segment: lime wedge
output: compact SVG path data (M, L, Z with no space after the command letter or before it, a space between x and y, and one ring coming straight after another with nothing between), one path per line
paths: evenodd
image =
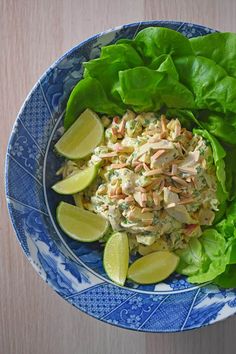
M159 282L165 279L172 273L173 273L177 266L179 261L179 257L173 253L166 251L159 251L147 255L140 258L133 263L130 267L128 271L128 278L133 281L140 284L150 284Z
M113 281L119 285L124 285L126 278L128 269L129 259L129 251L128 238L126 233L117 232L112 235L108 240L105 246L103 260L103 265L108 277Z
M53 184L52 188L56 193L67 195L74 194L83 190L89 186L92 182L96 176L98 168L94 165L90 166L85 169L78 172L74 173L65 179L58 182L54 185Z
M57 220L62 230L70 237L76 240L83 242L92 242L96 241L102 237L106 231L108 227L108 222L105 218L100 215L94 213L75 206L64 202L61 202L57 208L56 214L57 216Z
M56 144L55 147L58 153L70 159L79 159L83 158L92 153L95 148L101 141L103 137L104 128L97 114L89 109L86 109L78 118L75 122L64 134Z

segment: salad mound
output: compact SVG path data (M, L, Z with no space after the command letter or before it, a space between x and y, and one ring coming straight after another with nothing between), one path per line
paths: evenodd
M103 117L104 123L110 122L105 131L105 138L101 145L97 147L89 160L80 163L77 169L85 170L89 164L100 163L100 170L96 182L81 193L81 202L85 208L102 215L109 221L113 231L125 231L129 237L131 250L141 252L151 252L151 248L144 250L138 245L161 245L170 251L185 247L191 237L198 237L202 234L201 225L212 225L219 203L216 196L217 182L211 147L202 137L182 128L178 119L172 119L168 121L163 114L160 119L151 112L136 115L133 111L129 111L122 117L115 116L111 122Z
M89 111L100 128L99 120L105 129L104 138L95 144L96 133L93 129L94 139L89 139L94 148L87 157L72 161L70 155L64 154L68 159L58 172L66 182L69 176L72 183L83 180L85 189L75 186L79 193L74 195L76 205L109 220L110 228L101 241L106 243L112 232L127 234L131 252L146 256L157 251L165 251L176 256L177 272L188 276L188 280L193 283L211 281L223 287L236 287L236 116L236 33L216 33L190 39L170 29L157 27L148 27L138 33L134 39L123 39L102 48L100 57L84 63L84 75L72 91L67 104L64 125L68 135L81 113ZM81 172L95 165L95 176L91 176L91 184L86 182ZM76 143L76 135L73 131L73 143L68 143L69 151ZM82 147L83 132L78 136ZM89 130L84 119L84 132ZM58 191L63 185L58 185L53 189ZM62 144L64 150L68 137ZM77 148L75 157L81 152ZM102 117L97 119L94 112ZM83 145L83 155L87 150ZM146 259L139 263L146 264Z

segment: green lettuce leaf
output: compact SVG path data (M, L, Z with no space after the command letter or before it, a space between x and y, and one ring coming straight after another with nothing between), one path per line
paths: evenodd
M226 268L225 272L217 277L214 281L214 283L222 288L236 288L236 266L235 264L233 265L228 265Z
M187 275L189 276L197 273L203 267L205 259L204 258L201 242L198 239L194 238L189 241L189 242L186 248L176 251L176 253L180 258L180 260L176 271L181 274Z
M229 205L226 212L227 219L228 219L232 220L236 222L236 200L233 200Z
M227 246L226 242L223 236L214 229L208 229L203 232L202 236L198 239L194 239L190 241L186 249L175 252L179 255L180 259L179 265L176 272L189 276L188 280L193 283L201 283L214 280L217 276L225 271L226 267L229 262L229 252L226 252Z
M214 281L215 284L223 288L236 288L236 266L235 264L233 265L228 265L226 268L225 272L217 277Z
M236 145L236 115L232 113L225 115L219 113L213 112L206 112L202 113L201 113L199 118L203 127L207 130L213 135L220 139L222 141L226 143Z
M150 69L155 69L160 72L166 73L172 78L175 80L179 81L179 76L173 61L171 56L169 55L165 55L165 54L155 59L150 67Z
M106 46L102 48L100 58L89 61L84 63L85 70L84 77L91 77L96 79L101 83L103 88L106 93L107 97L112 100L117 100L120 106L123 107L123 104L119 96L115 96L113 93L113 88L117 83L119 79L119 72L131 68L138 67L144 65L142 60L136 50L131 46L127 44L117 44L115 45Z
M229 200L234 200L232 199L236 198L236 164L231 162L234 161L235 161L236 155L236 147L231 147L227 146L226 149L225 165L226 181L226 188L229 192Z
M224 237L226 239L229 241L229 246L236 238L236 200L233 200L228 206L226 210L226 218L217 224L215 227L219 233L221 233Z
M226 75L226 71L212 60L204 57L196 56L177 57L174 61L177 70L179 74L180 80L194 95L197 108L202 109L207 109L219 112L232 112L236 113L236 79Z
M228 198L228 192L226 189L226 183L225 164L224 159L226 155L226 152L223 147L214 136L213 136L206 130L194 129L193 131L195 134L203 136L204 138L210 142L213 154L214 163L216 168L216 176L218 180L219 184L218 191L218 197L221 202L222 202Z
M203 246L205 252L208 257L212 260L221 256L224 252L226 248L226 242L223 236L220 234L214 229L206 229L203 233L201 237L201 242Z
M80 113L84 111L87 107L99 113L105 113L113 115L125 113L123 109L117 104L109 99L106 94L101 83L97 80L93 78L87 77L79 82L74 88L71 93L67 105L66 112L64 120L64 125L67 130L78 117Z
M174 57L189 55L193 55L193 51L190 43L188 39L180 33L170 29L161 27L150 27L143 30L138 33L135 39L135 45L140 54L145 61L147 65L151 64L156 58L163 54L168 54Z
M178 82L165 73L150 69L146 67L137 67L135 68L119 72L119 86L117 85L116 89L119 93L123 101L126 105L131 106L138 112L150 110L155 111L159 109L163 106L179 108L189 107L190 108L194 108L194 102L192 93L183 85Z
M190 39L190 42L195 55L204 57L209 58L215 61L219 65L225 69L230 76L236 77L236 33L214 33Z
M209 267L207 271L205 272L198 272L197 274L193 275L188 278L189 282L199 284L210 281L212 281L220 274L224 273L225 270L228 262L228 258L224 255L222 255L217 259L213 260L209 262Z
M84 77L75 87L72 91L67 105L64 123L67 129L85 108L91 108L98 112L110 115L121 114L128 108L138 111L157 110L165 108L209 110L221 113L217 115L212 114L201 124L214 135L228 143L235 143L236 127L234 115L226 117L227 124L222 113L236 113L236 79L228 74L229 70L231 75L235 67L235 50L230 51L230 45L235 41L235 35L227 34L220 36L213 37L215 43L219 40L219 47L226 52L226 58L215 51L207 43L203 52L199 52L201 39L190 40L178 32L163 27L149 27L139 32L133 40L123 39L112 45L103 46L100 57L84 63ZM205 40L210 42L205 35ZM150 98L147 91L150 90ZM199 53L203 56L194 55Z
M236 264L236 239L234 239L231 244L230 247L230 257L229 264Z

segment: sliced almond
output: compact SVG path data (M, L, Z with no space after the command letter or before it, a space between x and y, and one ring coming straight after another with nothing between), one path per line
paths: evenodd
M141 196L142 200L142 201L146 202L147 200L147 193L145 192L144 194L143 192Z
M134 199L133 196L129 196L125 198L125 201L128 202L133 202Z
M144 231L148 231L152 232L155 231L155 226L150 225L150 226L143 227Z
M118 163L116 164L111 164L111 168L114 169L120 169L125 167L129 165L126 163Z
M163 149L159 150L155 153L155 154L151 156L151 160L156 160L167 151Z
M145 171L150 171L150 168L145 164L147 163L143 163L143 167Z
M118 195L111 195L110 198L113 199L123 199L127 196L124 194L120 194Z
M142 221L145 226L152 225L153 221L153 219L142 219Z
M161 184L162 179L155 179L155 180L150 183L150 184L145 187L145 189L147 192L151 190L155 187L156 187Z
M144 172L144 176L149 176L161 174L163 173L163 170L161 168L157 168L159 169L156 169Z
M154 201L155 206L159 206L160 202L160 199L158 193L154 191L152 194L153 198L153 203Z
M180 156L184 156L183 155L182 147L179 142L175 143L174 144ZM179 162L181 162L180 160Z
M139 191L138 191L133 194L134 198L135 201L142 207L143 206L142 203L143 205L142 200L142 193Z
M112 133L115 137L117 134L117 129L113 127L111 129L112 131Z
M142 145L139 149L139 151L136 158L137 159L142 155L152 149L153 150L160 150L158 149L169 150L174 149L174 145L172 142L163 139L155 143L156 142L152 143L149 142Z
M162 180L159 187L159 193L161 193L165 186L165 180Z
M160 129L158 128L154 128L156 129L148 130L144 131L142 135L147 136L152 136L158 133L160 133Z
M173 180L179 184L183 185L184 186L188 187L188 183L183 179L177 176L173 176L171 177L172 179Z
M155 143L160 141L160 134L156 134L147 141L150 143Z
M108 153L102 154L98 157L103 158L109 158L113 157L118 156L117 152L112 152Z
M177 168L178 170L177 165L178 164L174 164L172 165L171 174L174 175L177 173Z
M142 213L148 212L154 210L152 208L148 208L144 207L146 208L142 208L141 213L144 214Z
M182 190L173 186L169 186L168 189L173 192L176 193L181 193Z
M179 205L183 205L188 204L195 202L195 199L191 198L187 198L189 199L183 199L178 202Z
M175 203L171 203L166 205L165 204L165 209L172 208L176 207L177 204Z
M125 131L126 120L124 119L122 119L122 120L119 127L118 132L119 133L123 135Z
M165 131L161 133L160 136L161 139L166 139L167 135L166 131Z
M135 186L135 191L139 191L143 193L146 193L146 189L140 186L136 187Z
M136 173L140 171L143 167L143 163L138 163L135 168L134 170Z
M181 133L181 127L180 123L178 119L176 119L175 122L176 122L175 126L174 133L175 138L179 136Z
M136 167L139 163L140 165L140 162L136 160L132 160L132 164L131 162L132 167Z
M161 128L162 132L165 132L167 129L167 123L166 116L165 115L161 115L161 121L160 119L161 124Z
M192 167L178 167L178 169L179 171L193 175L196 175L197 173L196 168Z

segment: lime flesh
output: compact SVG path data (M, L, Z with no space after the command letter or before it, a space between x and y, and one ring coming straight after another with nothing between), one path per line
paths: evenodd
M119 285L124 285L126 278L128 269L129 259L129 251L128 238L126 233L117 232L112 235L108 240L105 246L104 252L103 259L104 268L106 272L108 277L113 281Z
M107 230L108 226L108 222L105 218L100 215L94 213L75 206L64 202L61 202L57 208L56 214L57 216L57 220L62 230L70 237L76 240L83 242L91 242L99 240L104 234Z
M147 255L140 258L133 263L130 267L128 271L128 278L133 281L140 284L151 284L159 282L165 279L172 273L173 273L177 266L179 261L179 257L173 253L166 251L159 251Z
M76 159L80 159L85 157L92 153L95 148L101 141L103 137L104 129L102 124L97 114L89 109L86 109L78 118L75 122L64 134L56 144L55 147L58 153L72 160Z
M89 186L92 182L96 176L98 168L94 165L93 165L75 173L65 179L58 182L54 185L53 185L52 189L56 192L60 194L68 195L77 193L83 190Z

